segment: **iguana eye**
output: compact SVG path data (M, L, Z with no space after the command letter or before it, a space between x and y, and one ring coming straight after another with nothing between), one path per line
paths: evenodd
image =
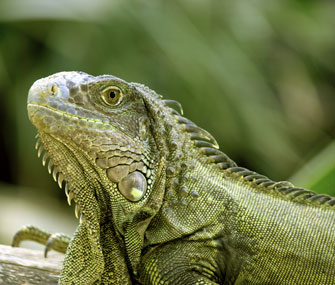
M122 92L118 87L113 86L105 88L102 93L102 98L105 103L112 106L116 106L117 105L121 102L122 98Z

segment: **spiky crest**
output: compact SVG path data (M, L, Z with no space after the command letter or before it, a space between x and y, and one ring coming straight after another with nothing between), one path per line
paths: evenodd
M190 135L190 139L192 140L195 147L204 155L208 157L209 162L216 164L222 171L232 173L244 179L244 181L251 183L257 186L261 186L268 191L276 191L282 195L295 200L296 201L302 201L310 203L314 205L325 205L335 208L335 197L325 194L319 194L309 190L300 187L296 187L289 182L285 181L276 182L263 175L257 173L242 167L238 167L237 164L224 153L219 150L219 146L214 137L207 131L199 127L194 123L188 119L180 115L176 110L169 107L170 103L179 107L182 112L182 107L180 103L176 101L166 100L162 100L166 106L170 108L171 112L176 118L176 122L182 125L183 130Z

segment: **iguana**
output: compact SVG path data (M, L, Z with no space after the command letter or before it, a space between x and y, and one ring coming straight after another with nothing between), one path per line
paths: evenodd
M290 182L275 182L260 174L238 166L220 150L213 136L183 116L180 104L176 101L163 99L161 95L141 84L127 82L111 75L92 76L82 72L60 72L35 82L29 91L28 102L28 116L38 130L37 148L39 156L44 152L43 165L49 159L48 168L65 192L69 203L74 200L76 204L76 216L80 215L80 223L72 239L61 235L53 235L33 227L24 227L15 237L13 245L17 246L21 240L30 239L47 244L47 250L52 248L66 253L59 284L335 284L335 197L317 194L311 191L295 187Z

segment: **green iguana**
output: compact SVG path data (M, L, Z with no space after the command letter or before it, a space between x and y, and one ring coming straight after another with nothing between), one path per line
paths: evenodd
M146 86L136 83L130 83L110 75L92 76L82 72L60 72L35 82L29 91L28 102L29 118L38 130L37 148L40 156L44 149L43 164L49 159L48 168L60 185L64 185L69 204L73 199L76 204L76 216L80 215L80 223L72 239L62 235L53 235L33 227L25 227L15 235L13 245L17 246L21 240L30 239L47 244L47 250L55 249L66 253L59 284L289 284L335 284L335 197L317 194L311 191L295 187L290 182L275 182L262 175L238 166L218 149L218 145L212 135L197 126L170 106L181 107L178 102L164 99Z

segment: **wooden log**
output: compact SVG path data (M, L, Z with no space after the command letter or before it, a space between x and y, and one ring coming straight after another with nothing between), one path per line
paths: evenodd
M0 284L57 284L60 272L64 259L64 255L56 252L49 252L47 258L44 258L43 251L20 248L14 248L10 246L0 245Z

